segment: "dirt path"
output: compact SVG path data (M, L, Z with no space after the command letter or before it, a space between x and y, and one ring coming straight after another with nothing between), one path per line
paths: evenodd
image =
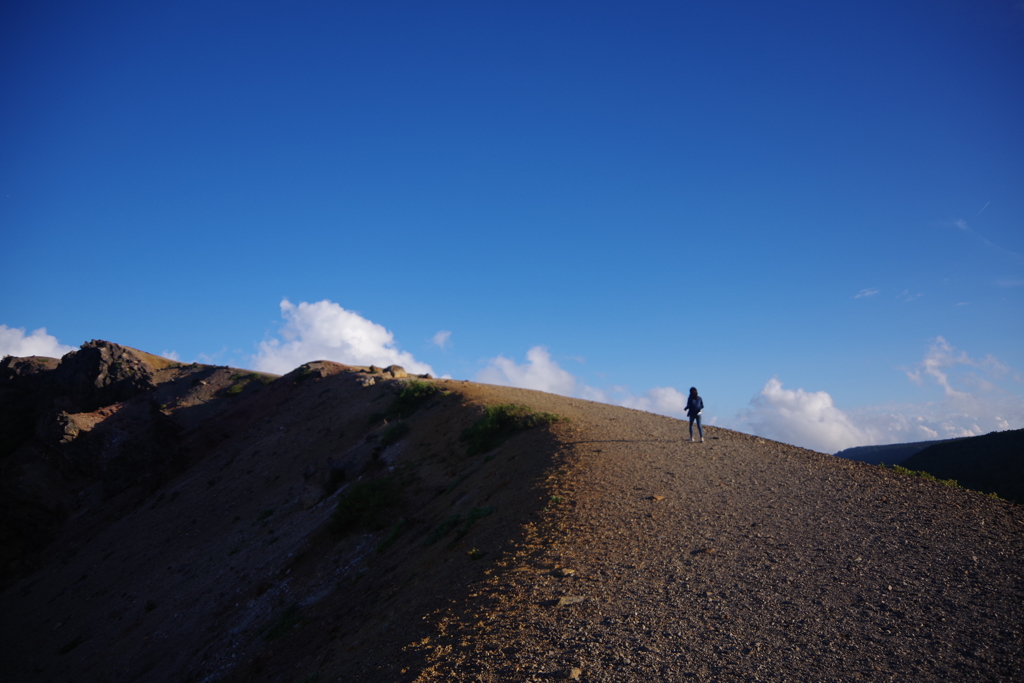
M584 681L710 681L1019 680L1024 651L1024 512L1021 507L945 486L722 429L707 428L705 443L687 443L687 423L636 411L565 400L539 409L558 409L572 419L559 432L571 452L568 465L551 481L555 497L533 527L527 543L491 580L474 588L465 606L436 621L439 656L417 680L527 681L569 678Z

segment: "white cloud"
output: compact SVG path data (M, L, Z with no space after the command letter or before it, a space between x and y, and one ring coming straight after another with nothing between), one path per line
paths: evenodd
M397 349L392 333L383 327L328 300L311 303L303 302L295 306L285 298L279 306L285 323L279 333L280 339L273 338L260 343L258 352L253 358L254 369L283 375L304 363L316 360L328 360L353 365L375 365L384 367L394 364L404 367L407 371L418 374L434 372L430 366L415 360L411 354Z
M451 335L451 331L443 330L436 333L432 339L432 343L442 349L446 348L449 344Z
M654 387L641 396L628 395L617 402L623 406L654 413L678 417L682 417L685 413L685 408L687 401L687 395L672 387Z
M1022 382L1020 373L991 355L979 360L955 348L940 336L934 340L920 363L913 369L904 371L909 379L926 391L941 390L936 399L915 404L883 404L856 408L844 411L836 407L831 396L825 391L811 392L785 389L777 378L768 381L740 418L740 427L762 436L825 452L832 452L859 445L910 442L975 435L1024 427L1024 398L1018 392L1007 389L1006 385Z
M501 356L491 359L488 366L478 372L476 379L480 382L542 391L569 396L575 395L577 388L577 380L573 375L559 366L551 357L547 349L541 346L536 346L527 351L527 362L519 366L514 360Z
M908 442L984 434L993 431L1024 427L1024 397L1004 387L1021 381L1021 374L991 355L977 360L952 347L943 337L935 338L921 361L912 369L905 370L906 376L927 392L936 393L935 400L904 404L880 404L844 410L837 407L829 392L785 388L777 377L769 380L734 424L725 425L776 440L824 452L833 453L851 446ZM636 396L625 387L599 388L587 385L555 362L546 348L539 346L531 348L523 365L499 355L477 374L477 381L539 390L637 409L680 418L685 416L686 394L672 387L656 387ZM705 422L714 425L719 419L707 414Z
M164 350L161 354L162 357L175 361L180 361L181 359L179 353L176 351L168 350Z
M41 356L59 358L77 348L61 344L54 336L47 334L45 328L40 328L27 335L25 328L10 328L5 325L0 325L0 357L9 355L18 357L33 356Z
M752 399L750 408L739 416L744 427L761 436L823 452L834 452L851 446L871 444L871 436L852 422L848 415L835 406L832 398L826 391L808 392L802 389L787 390L777 378L772 378L764 386L759 394Z
M862 289L859 293L854 296L854 298L861 298L870 297L879 294L880 290L876 289Z
M672 387L656 387L637 397L623 387L615 387L609 390L600 389L583 383L570 372L560 367L545 347L536 346L527 351L527 363L517 364L514 360L501 356L489 360L488 365L477 373L476 380L486 383L530 389L628 407L664 415L681 417L685 414L686 395Z

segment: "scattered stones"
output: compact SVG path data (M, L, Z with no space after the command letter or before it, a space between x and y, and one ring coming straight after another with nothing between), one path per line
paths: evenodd
M585 596L563 596L558 599L556 606L561 607L577 604L579 604L585 601Z

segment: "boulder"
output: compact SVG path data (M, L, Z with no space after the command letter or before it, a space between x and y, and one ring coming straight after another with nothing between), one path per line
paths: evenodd
M409 376L403 367L396 365L392 365L384 369L384 372L390 374L394 378L404 378Z

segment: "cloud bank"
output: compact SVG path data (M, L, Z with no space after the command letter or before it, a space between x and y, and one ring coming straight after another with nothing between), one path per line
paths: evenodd
M536 345L527 352L527 362L519 366L514 360L501 356L491 359L487 367L478 372L477 380L484 383L538 390L568 396L576 395L578 382L573 375L559 366L551 357L546 348Z
M872 443L872 437L854 423L851 417L835 406L832 398L826 391L808 392L802 389L785 389L777 378L772 378L765 384L760 393L751 400L750 408L739 416L743 429L761 436L823 452L834 452L848 447Z
M941 336L933 340L923 359L913 368L904 370L909 380L931 393L940 392L936 399L916 404L885 404L860 407L844 411L836 407L831 396L825 391L811 392L786 389L778 378L770 379L739 418L739 428L769 438L829 453L855 446L908 442L981 435L991 432L1024 427L1024 398L1003 386L1022 382L1020 373L990 355L980 359L971 358L966 352L957 350Z
M328 360L351 365L375 365L379 366L400 365L409 372L419 374L434 372L430 366L416 360L410 353L398 350L392 333L382 326L371 321L328 300L311 303L303 302L296 305L285 299L279 304L284 324L277 336L260 343L258 352L253 356L253 367L258 370L282 375L305 363L316 360Z
M1024 427L1024 398L1001 385L1021 384L1021 374L991 355L976 360L938 336L929 346L922 361L904 371L907 378L935 398L919 403L870 405L847 410L839 409L829 392L787 388L778 377L768 380L746 409L726 425L771 439L829 453L855 446L919 441L985 434L989 432ZM535 346L527 352L524 364L500 355L489 360L474 378L480 382L531 389L602 402L680 418L685 416L686 392L672 387L655 387L638 396L621 387L602 389L587 385L557 363L545 347ZM713 425L719 419L708 414L706 422Z
M33 356L40 356L60 358L67 353L75 351L76 347L60 344L54 336L47 334L45 328L40 328L27 335L25 328L10 328L5 325L0 325L0 357L9 355L18 357Z
M593 387L581 382L573 374L559 366L544 346L536 346L528 350L525 363L519 365L512 359L500 356L490 359L487 366L478 372L475 378L479 382L530 389L628 407L664 415L680 417L684 414L687 395L671 387L656 387L639 396L634 395L622 387L606 390Z

